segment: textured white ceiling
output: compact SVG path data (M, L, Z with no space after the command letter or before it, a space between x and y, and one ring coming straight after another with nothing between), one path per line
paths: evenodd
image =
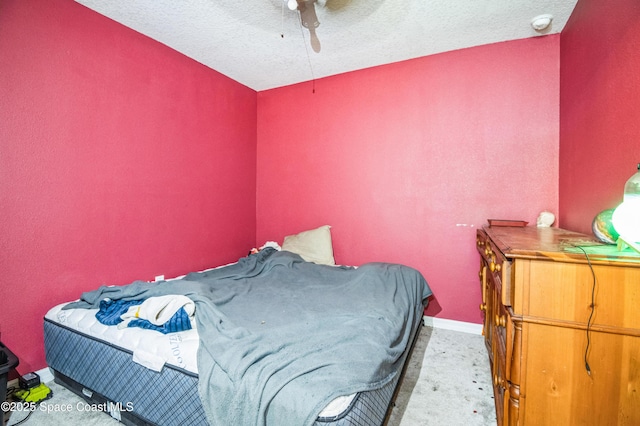
M152 38L257 91L273 88L365 68L463 48L560 32L566 23L578 0L317 0L315 7L320 26L315 30L322 47L316 54L309 43L309 31L301 26L299 11L290 11L282 0L75 0L80 3L120 23ZM554 17L551 26L540 34L531 27L531 19L540 14L550 14Z

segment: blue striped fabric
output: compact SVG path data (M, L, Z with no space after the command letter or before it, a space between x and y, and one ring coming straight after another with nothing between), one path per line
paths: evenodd
M128 301L118 300L104 299L100 301L99 310L96 314L96 317L98 321L105 325L116 325L123 321L121 317L128 309L129 307L140 304L145 300L132 300Z
M184 308L180 308L167 322L160 326L154 324L144 319L133 319L128 323L127 327L136 327L158 331L164 334L188 330L192 328L190 319L188 314ZM97 320L103 324L108 325L117 325L123 321L121 317L130 307L141 304L145 299L128 301L118 300L104 299L100 301L99 310L96 314Z

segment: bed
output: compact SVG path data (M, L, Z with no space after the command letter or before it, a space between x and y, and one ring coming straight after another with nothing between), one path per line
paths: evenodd
M138 281L124 286L104 286L81 295L80 300L55 306L45 315L44 326L46 359L56 381L93 403L92 407L108 413L125 424L148 425L200 424L285 425L312 425L323 426L383 424L421 321L431 291L420 273L407 266L384 263L369 263L356 268L313 263L290 251L266 247L260 251L242 258L237 263L156 283ZM162 332L134 326L106 325L95 319L105 303L144 303L167 296L188 298L196 306L185 330Z

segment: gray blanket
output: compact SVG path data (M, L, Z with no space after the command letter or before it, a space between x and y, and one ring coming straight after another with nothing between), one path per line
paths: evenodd
M198 353L199 393L209 421L212 425L310 425L329 402L338 396L380 388L394 377L401 355L408 345L412 327L422 316L423 305L431 292L422 275L414 269L397 264L369 263L358 268L325 266L306 262L293 253L266 249L259 253L243 258L237 264L201 273L193 273L180 280L152 283L138 281L126 286L100 288L83 294L80 301L69 304L66 308L96 308L103 298L130 300L166 294L183 294L194 300L196 307L196 322L200 340Z

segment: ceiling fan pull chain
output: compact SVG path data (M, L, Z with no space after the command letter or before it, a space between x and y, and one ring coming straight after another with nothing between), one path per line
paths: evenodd
M300 29L307 58L311 74L312 80L312 93L316 94L315 93L315 76L313 71L313 67L312 65L308 47L305 39L303 25L302 27L302 22L300 22Z
M281 12L281 38L284 38L284 2L283 0L281 7L282 5Z

